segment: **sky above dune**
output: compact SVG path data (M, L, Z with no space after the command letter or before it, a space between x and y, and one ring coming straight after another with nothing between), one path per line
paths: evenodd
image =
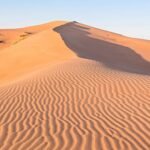
M0 0L0 28L13 28L39 24L55 20L59 20L76 21L107 30L115 32L129 36L141 38L150 39L150 0L52 0Z

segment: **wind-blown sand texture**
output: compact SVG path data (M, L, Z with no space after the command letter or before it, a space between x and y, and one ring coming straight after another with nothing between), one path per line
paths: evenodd
M65 22L54 22L48 24L13 30L0 30L0 34L7 37L8 43L0 48L0 143L0 149L5 150L81 150L149 150L150 148L150 41L131 38L117 34L94 28L74 22L69 23ZM19 41L18 39L23 32L30 33ZM14 44L11 42L17 39L18 42Z

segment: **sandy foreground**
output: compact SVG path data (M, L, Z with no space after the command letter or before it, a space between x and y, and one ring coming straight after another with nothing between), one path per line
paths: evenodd
M68 22L58 21L42 25L18 29L0 30L0 149L5 150L103 150L150 150L150 41L132 38L106 31L94 28L75 22Z

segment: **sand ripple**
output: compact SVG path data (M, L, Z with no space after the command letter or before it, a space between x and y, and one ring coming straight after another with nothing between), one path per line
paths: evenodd
M150 91L150 77L148 76L124 73L105 68L102 64L84 59L76 59L39 72L21 81L16 82L8 86L0 87L0 144L1 150L23 150L21 149L30 150L36 149L39 150L53 150L77 150L81 149L88 150L94 149L101 150L126 150L130 149L135 150L149 150L150 146Z

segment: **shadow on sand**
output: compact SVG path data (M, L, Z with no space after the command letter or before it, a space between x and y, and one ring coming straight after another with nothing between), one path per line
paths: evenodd
M133 50L127 47L115 44L91 37L89 32L90 28L84 27L75 22L72 22L55 28L54 31L55 31L60 34L66 45L78 55L79 57L89 59L95 60L102 63L108 67L114 69L126 72L140 74L146 75L150 75L150 62L149 62L144 59L138 54Z

